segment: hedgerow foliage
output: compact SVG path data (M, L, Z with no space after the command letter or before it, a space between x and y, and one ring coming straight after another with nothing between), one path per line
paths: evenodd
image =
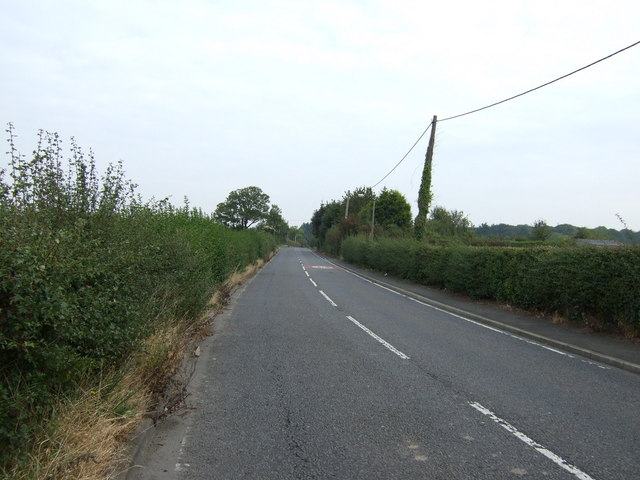
M620 331L630 335L640 335L640 248L630 247L611 249L588 247L527 247L523 248L495 247L475 247L462 245L434 246L408 239L382 239L372 242L363 236L352 236L342 242L342 255L347 261L427 285L443 288L470 296L475 299L493 299L526 309L549 313L558 313L568 318L584 322L598 329Z
M57 397L73 395L74 390L123 359L153 330L155 324L172 319L198 318L216 287L235 270L269 255L275 246L272 235L254 231L231 231L201 212L184 207L176 209L165 201L142 202L135 194L135 185L125 179L122 164L109 166L102 177L98 179L92 154L85 155L72 140L70 158L64 162L58 135L40 132L38 144L30 160L19 154L14 145L14 133L9 125L10 161L8 172L0 171L0 446L0 470L31 440L35 429L49 415Z

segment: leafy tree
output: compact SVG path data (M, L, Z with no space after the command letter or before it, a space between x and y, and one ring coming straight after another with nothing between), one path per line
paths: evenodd
M258 187L251 186L232 191L224 202L219 203L214 213L215 218L223 224L231 228L238 230L246 229L260 221L267 219L269 212L269 206L270 198Z
M375 221L385 229L390 228L395 225L401 229L406 230L411 228L412 222L411 208L405 197L398 190L388 190L385 188L380 194L376 202Z
M575 238L577 234L578 229L574 226L569 224L561 224L554 227L552 229L553 233L556 233L564 235Z
M531 239L538 241L544 241L548 239L551 235L552 231L551 227L547 224L545 220L540 219L535 221L531 232Z
M263 222L259 225L259 229L268 231L274 234L279 241L283 241L286 239L289 232L289 226L282 216L282 210L275 204L271 206L271 207Z
M320 208L314 211L309 224L310 226L309 238L311 246L319 246L319 235L322 216L324 209L324 204L321 204Z
M335 224L339 222L344 213L341 203L336 201L325 204L323 203L319 209L315 211L312 217L312 232L321 246L324 242L327 231Z
M426 225L426 231L430 233L450 237L470 237L474 234L473 226L462 211L452 210L448 210L443 207L437 206L432 209Z
M331 227L339 223L343 215L343 211L342 206L340 203L334 201L326 205L326 208L322 216L320 228L320 234L319 236L322 242L324 242L327 233Z
M311 223L307 222L305 222L300 226L300 230L302 230L303 234L307 240L310 240L313 234L312 233L312 227Z
M375 195L370 187L363 186L350 191L346 191L340 201L333 201L321 204L320 208L314 212L311 221L311 230L319 245L335 252L344 237L361 232L365 224L369 225L371 217L371 208Z
M363 187L365 186L356 188L353 192L347 190L343 196L343 201L346 209L346 202L349 201L349 214L360 214L363 208L372 202L375 197L373 190L369 187Z
M579 239L591 239L592 233L591 235L590 229L589 229L585 227L579 227L576 232L574 236L574 238Z

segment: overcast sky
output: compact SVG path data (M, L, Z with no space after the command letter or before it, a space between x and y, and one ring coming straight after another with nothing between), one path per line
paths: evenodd
M256 184L279 205L291 226L307 222L323 200L340 199L346 190L375 184L397 163L436 114L440 119L489 104L547 82L640 40L640 3L636 0L358 1L255 0L93 1L0 0L0 123L14 122L23 154L34 149L37 130L57 131L65 140L73 135L83 148L93 150L99 167L123 159L128 178L136 182L143 197L169 198L178 206L186 195L192 204L210 213L234 189ZM640 49L639 45L589 69L533 93L482 112L438 124L433 171L434 205L464 211L473 223L529 223L542 218L549 223L623 228L615 213L619 213L631 229L640 231ZM417 213L416 201L427 142L426 136L398 169L379 186L401 191Z

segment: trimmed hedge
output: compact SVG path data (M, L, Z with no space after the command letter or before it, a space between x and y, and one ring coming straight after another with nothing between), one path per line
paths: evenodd
M343 241L342 254L346 261L426 285L443 288L478 299L493 299L526 309L533 309L546 313L558 313L568 318L586 323L598 329L622 332L628 335L640 335L640 247L628 247L612 249L589 247L531 247L521 248L509 247L431 246L409 239L382 239L372 242L364 237L349 237Z

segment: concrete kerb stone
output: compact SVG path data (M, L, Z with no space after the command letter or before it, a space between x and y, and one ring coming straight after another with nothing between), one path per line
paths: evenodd
M137 428L132 440L130 441L128 450L130 455L128 463L123 466L124 468L116 478L119 480L134 480L141 474L140 470L144 468L138 461L141 456L144 449L150 442L154 434L154 426L152 419L148 418L144 418L141 423Z
M532 332L492 319L476 314L472 312L448 305L418 294L381 280L353 270L341 263L340 268L344 269L373 283L377 284L406 296L448 312L465 317L470 319L520 336L540 343L549 346L559 348L570 353L574 353L605 364L617 367L636 374L640 374L640 365L618 358L607 355Z

